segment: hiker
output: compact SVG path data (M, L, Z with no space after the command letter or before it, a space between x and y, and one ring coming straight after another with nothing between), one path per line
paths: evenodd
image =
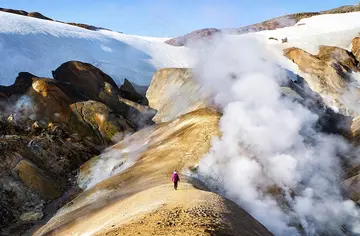
M177 190L178 184L178 183L180 180L179 176L176 170L174 170L174 173L172 175L172 181L174 184L174 189Z

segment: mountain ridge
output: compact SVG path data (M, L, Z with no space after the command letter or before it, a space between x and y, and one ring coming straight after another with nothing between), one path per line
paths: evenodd
M355 12L360 11L360 7L359 3L354 5L350 5L342 6L337 8L316 12L309 12L289 14L284 16L274 18L257 23L242 27L238 28L227 28L223 29L209 28L201 29L193 31L183 36L180 36L164 41L168 44L175 46L185 46L187 43L201 39L205 39L219 33L239 34L243 34L257 32L267 30L273 30L286 27L293 26L298 22L303 19L308 18L314 16L326 14L339 14L344 13Z

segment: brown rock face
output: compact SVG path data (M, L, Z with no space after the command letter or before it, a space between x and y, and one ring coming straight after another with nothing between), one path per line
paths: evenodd
M111 142L111 138L115 133L130 132L133 130L131 121L127 121L119 113L115 112L105 104L97 101L92 100L93 96L76 85L68 82L55 81L47 78L39 78L28 73L20 73L14 85L7 87L4 91L8 96L12 96L15 101L17 109L15 116L15 120L22 120L28 122L32 120L38 120L42 123L56 122L64 129L68 129L70 133L76 133L82 137L88 137L95 143L103 144ZM92 82L91 77L89 77L88 85ZM98 97L94 100L100 100Z
M110 84L113 88L117 88L116 84L111 77L106 74L99 69L90 64L77 61L70 61L63 64L53 72L54 79L58 81L70 83L78 87L83 89L86 93L86 94L92 98L97 98L100 92L100 91L104 90L106 83Z
M343 94L348 90L348 86L352 81L350 73L359 71L358 66L358 62L352 53L341 48L328 46L320 46L318 55L313 55L299 48L289 48L284 50L284 55L296 63L301 71L310 75L304 78L312 90L324 97L331 97L332 99L331 104L327 105L337 105L345 115L354 115L354 111L347 107L342 100Z
M190 69L182 68L164 68L155 73L146 94L150 106L158 111L158 112L153 119L156 123L169 121L180 115L202 108L207 107L209 100L209 95L194 79L193 74Z
M53 72L55 80L67 83L70 83L81 89L85 96L93 100L101 102L105 104L129 121L132 126L136 128L140 128L153 123L150 119L155 115L155 111L149 107L147 107L147 99L137 93L129 81L126 80L123 86L119 89L111 77L106 74L99 69L89 64L76 61L71 61L63 64ZM134 101L137 105L133 105Z
M17 117L24 119L40 119L46 122L60 122L63 129L70 129L83 137L90 136L98 138L97 143L108 143L114 133L128 132L143 127L152 123L152 119L156 112L151 108L121 97L122 92L131 99L140 101L144 104L148 100L134 91L132 86L129 81L122 91L118 88L113 80L107 75L97 68L87 63L75 62L68 62L59 67L54 73L55 80L44 78L40 78L28 73L20 73L14 85L7 87L0 87L0 93L4 94L5 98L11 97L17 107ZM98 129L99 124L94 126L95 122L85 122L89 120L99 120L107 127ZM84 109L92 106L93 112L82 112L90 109ZM100 112L95 112L97 108ZM21 102L21 106L17 105Z

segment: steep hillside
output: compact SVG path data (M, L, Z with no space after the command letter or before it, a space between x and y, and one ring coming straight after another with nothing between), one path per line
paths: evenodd
M85 191L59 211L47 224L37 231L34 235L43 235L47 233L51 235L87 234L102 235L167 235L171 233L178 235L239 235L272 235L264 227L244 211L233 203L213 193L207 191L195 180L191 178L189 171L210 148L210 142L212 138L219 135L218 129L219 113L208 109L202 109L182 116L170 122L159 124L139 132L110 148L103 154L82 166L78 179L78 183ZM176 192L169 183L173 169L182 170L180 188Z

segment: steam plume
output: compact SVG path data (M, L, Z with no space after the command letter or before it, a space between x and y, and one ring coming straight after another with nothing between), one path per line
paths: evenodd
M312 235L325 234L344 235L344 229L355 232L359 230L356 226L359 213L352 201L343 199L341 188L341 167L338 155L348 152L351 147L342 137L318 132L314 129L318 116L302 105L289 98L282 97L279 84L285 77L282 71L269 61L265 61L264 49L260 43L243 37L224 37L213 42L216 47L202 49L196 72L201 83L212 89L214 96L214 103L224 111L219 125L223 136L213 141L212 149L202 160L199 166L199 175L209 186L236 202L277 235Z

